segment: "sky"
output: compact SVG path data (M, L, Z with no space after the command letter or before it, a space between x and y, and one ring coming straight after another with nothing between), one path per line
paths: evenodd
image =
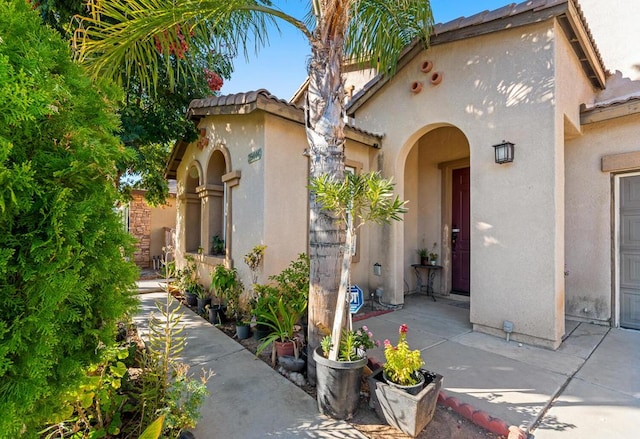
M245 92L263 88L282 99L290 99L306 78L306 63L310 53L310 48L306 40L299 31L286 23L282 23L280 27L280 34L275 30L269 33L269 45L261 49L258 54L250 52L248 62L243 55L234 61L234 71L230 80L226 80L221 90L221 94L229 94ZM508 0L430 0L436 23L444 23L462 16L470 16L482 11L496 9L512 2ZM308 0L274 0L275 5L291 15L303 20L308 7Z

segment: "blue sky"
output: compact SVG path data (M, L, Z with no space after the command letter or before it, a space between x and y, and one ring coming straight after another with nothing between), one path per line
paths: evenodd
M243 55L235 61L235 69L231 79L226 81L221 90L222 95L243 92L265 88L280 98L289 99L306 78L306 61L310 53L309 47L307 42L298 31L284 22L279 35L276 31L270 33L268 46L261 49L258 54L250 53L248 63ZM441 22L446 22L461 16L469 16L484 10L493 10L510 3L510 0L430 0L436 23ZM275 0L275 4L291 15L303 20L308 4L308 0Z

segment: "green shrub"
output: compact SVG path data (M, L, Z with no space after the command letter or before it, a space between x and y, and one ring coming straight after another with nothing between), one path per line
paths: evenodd
M118 120L113 107L118 91L107 84L92 84L79 66L71 61L69 47L56 32L42 25L39 17L24 0L0 0L0 414L0 437L35 436L34 428L49 419L61 395L77 387L84 368L98 360L97 346L113 344L117 321L133 307L132 287L138 270L122 256L130 254L132 242L113 211L116 195L115 182L118 177L115 164L121 158L122 150L117 136Z

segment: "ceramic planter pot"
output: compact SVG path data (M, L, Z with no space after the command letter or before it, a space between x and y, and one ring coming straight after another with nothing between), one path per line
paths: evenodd
M379 369L367 378L370 390L370 405L381 420L410 436L416 437L432 419L434 415L439 392L441 388L443 379L441 375L424 371L427 383L417 395L410 394L394 386L390 386L383 378L383 370ZM435 377L429 382L432 376Z
M367 362L366 357L356 361L333 361L326 358L322 355L322 351L319 346L313 353L313 357L316 363L316 384L318 408L321 413L336 419L347 420L352 418L358 407L363 369Z
M211 305L211 298L209 297L207 298L197 298L196 300L197 306L197 310L198 314L203 314L205 310L206 305Z
M249 338L251 335L250 329L250 325L248 324L236 324L236 333L238 337L239 340L243 340Z
M192 307L197 305L197 296L194 294L190 292L185 292L185 296L186 300L188 306Z
M219 305L215 305L208 308L209 315L209 319L210 323L214 324L220 324L226 322L226 317L224 311L224 307Z
M253 335L256 340L260 340L268 336L272 331L270 327L262 324L257 323L255 327Z

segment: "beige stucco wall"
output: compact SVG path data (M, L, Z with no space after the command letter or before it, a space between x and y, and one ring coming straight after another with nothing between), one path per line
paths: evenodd
M433 128L445 123L456 127L468 138L470 150L472 198L471 203L472 236L471 251L471 320L476 329L500 333L504 319L515 322L515 337L545 345L557 346L562 335L564 315L559 314L558 304L561 293L558 278L560 236L555 217L564 215L559 209L558 196L565 191L559 178L555 152L562 144L555 131L554 86L555 51L553 42L555 30L551 21L433 47L415 59L356 114L357 123L365 128L384 132L384 167L386 175L402 175L409 155L419 139ZM394 244L388 252L387 301L401 303L408 250L404 248L403 236L407 227L415 226L406 222L392 226L390 237ZM444 80L440 85L432 86L426 83L422 93L412 94L409 89L412 81L427 79L419 70L420 63L428 58L434 62L434 71L443 72ZM492 146L504 139L516 143L515 162L507 165L495 165ZM405 195L404 180L397 187L400 194Z
M207 117L200 122L199 127L206 128L209 145L200 151L194 143L188 147L177 173L178 179L177 240L179 267L185 254L184 236L186 224L185 220L184 181L188 167L197 160L206 175L209 159L214 149L224 145L231 159L230 171L241 173L239 183L231 189L231 220L228 226L231 230L230 256L228 264L236 267L247 289L251 285L251 274L242 257L256 245L261 243L267 246L262 269L259 274L258 282L267 284L269 275L277 274L301 253L308 253L308 159L304 154L307 144L303 124L260 111L244 115L225 115ZM375 280L371 279L369 240L369 225L360 232L359 260L352 265L352 281L360 285L366 291ZM348 139L346 146L346 159L362 172L368 172L376 162L377 149ZM194 255L199 262L200 278L206 286L210 284L210 272L214 265L225 262L223 258L204 255ZM261 157L249 164L249 153L261 151Z
M209 144L201 150L195 143L188 146L177 172L177 196L178 202L176 227L177 231L176 241L178 266L181 266L185 253L185 216L186 208L184 197L186 172L193 162L199 162L205 176L210 157L215 149L225 148L230 158L227 168L230 172L239 171L241 175L238 185L228 190L227 197L231 197L231 220L227 227L231 229L231 243L227 244L231 250L228 265L239 267L243 264L242 258L246 251L245 247L236 248L239 242L249 242L249 249L262 241L263 217L260 213L264 205L263 176L263 159L248 164L248 153L264 147L264 118L262 113L252 113L244 116L230 115L204 118L199 124L199 128L206 128ZM202 262L199 267L201 281L206 285L210 285L210 273L213 266L225 262L224 258L205 255L196 255L196 259ZM210 247L210 242L201 243L206 253ZM242 280L247 286L251 283L247 276L243 276Z
M151 215L150 219L151 227L151 239L150 248L151 256L162 256L165 243L165 228L175 229L176 225L176 200L174 195L169 195L166 201L165 205L151 208Z
M640 27L637 22L640 17L640 3L636 0L617 0L613 2L598 0L579 0L582 9L606 67L613 73L620 71L624 77L634 80L640 80L640 53L636 50L637 44L640 39Z
M613 243L611 238L614 228L612 217L614 191L612 173L601 171L601 159L605 155L640 151L640 114L583 126L583 136L567 142L566 153L566 215L567 223L566 234L566 258L569 274L566 278L567 298L566 312L568 316L594 321L607 322L612 317L615 304L611 299L615 292L612 277L615 266L612 266Z
M300 124L272 115L267 116L266 149L263 160L266 171L264 177L265 204L263 212L264 218L264 230L262 230L264 242L267 246L264 262L264 273L273 274L279 273L283 269L301 253L308 253L307 243L308 239L308 206L306 185L308 173L308 158L302 154L307 146L305 132Z

